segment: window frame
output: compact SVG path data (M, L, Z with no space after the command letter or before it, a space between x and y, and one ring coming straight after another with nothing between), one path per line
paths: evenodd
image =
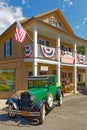
M5 42L4 45L4 57L8 57L12 55L12 38L11 38Z
M38 42L38 44L46 46L49 46L49 41L47 40L39 39ZM40 41L44 43L43 44L41 43L40 42Z

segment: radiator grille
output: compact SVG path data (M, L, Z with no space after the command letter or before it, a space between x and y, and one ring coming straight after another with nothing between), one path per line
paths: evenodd
M30 110L32 106L32 102L30 98L31 95L27 92L23 92L21 95L21 109L27 111L29 111Z

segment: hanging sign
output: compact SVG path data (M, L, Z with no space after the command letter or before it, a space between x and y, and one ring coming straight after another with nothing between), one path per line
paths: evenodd
M62 49L61 54L61 62L63 63L70 64L74 64L75 60L73 56L73 53L72 52L64 51Z
M41 66L41 71L48 71L48 66Z
M65 51L61 50L61 54L67 57L73 58L71 57L73 57L73 53L68 51Z

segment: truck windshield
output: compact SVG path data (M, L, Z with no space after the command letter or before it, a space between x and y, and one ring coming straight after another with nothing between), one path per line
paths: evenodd
M28 86L31 87L47 87L48 85L48 80L28 80Z

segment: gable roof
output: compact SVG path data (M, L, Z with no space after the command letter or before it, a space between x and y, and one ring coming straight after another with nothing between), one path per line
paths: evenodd
M52 10L48 12L46 12L42 14L35 16L37 18L42 19L44 17L54 13L58 16L66 29L70 34L75 35L73 31L68 23L64 17L59 9L58 8L53 10Z

